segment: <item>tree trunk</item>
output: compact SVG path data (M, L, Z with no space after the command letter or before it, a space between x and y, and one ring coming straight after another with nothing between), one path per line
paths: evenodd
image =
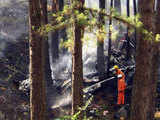
M59 31L59 35L60 39L59 37L60 41L62 38L63 42L66 42L67 38L67 33L66 32L67 28L63 28L63 29ZM59 0L59 10L62 11L64 7L64 3L65 5L64 0ZM62 50L63 53L65 54L67 52L67 48L63 47ZM66 18L67 20L67 16L65 16Z
M137 12L137 7L136 0L133 0L133 6L134 16L136 16ZM136 41L137 37L137 33L135 28L134 37L135 41L135 45L136 47L136 43L137 39Z
M160 80L160 74L158 70L160 66L160 41L156 41L158 42L154 42L153 45L153 51L154 49L153 54L153 62L152 60L153 64L152 62L153 68L152 67L153 72L152 70L153 76L153 81L156 82ZM156 18L155 22L156 28L155 27L156 31L155 29L155 34L160 34L160 1L159 0L157 1L156 10L156 17L154 18ZM155 88L155 89L153 89L156 94L156 88L155 86ZM158 85L154 85L156 86ZM154 104L156 104L155 102Z
M148 40L146 39L146 35L138 33L137 43L136 60L136 71L134 77L132 93L132 97L131 114L131 120L152 120L154 116L154 97L155 93L154 92L156 82L153 80L152 71L152 62L153 54L152 43L153 39ZM149 0L151 1L145 0L139 0L138 3L139 12L141 16L141 20L143 24L145 29L146 29L150 32L154 32L154 26L153 22L154 16L154 0Z
M121 14L121 0L114 0L114 7L117 12Z
M72 104L72 112L73 114L77 112L77 110L78 106L82 106L83 97L82 95L83 77L83 73L82 68L83 70L82 63L82 48L81 35L81 31L78 25L75 24L74 42L74 46L73 59L73 66L72 70L73 68L72 75L72 95L73 99Z
M110 16L109 23L109 33L108 46L108 54L107 67L107 73L109 77L110 62L111 52L111 44L112 46L111 41L112 43L111 39L112 35L111 27L110 27L112 24L112 19ZM111 8L113 8L113 0L111 0L110 7ZM112 14L112 11L109 13Z
M64 0L58 0L59 8L60 11L62 11L64 6Z
M160 34L160 1L158 0L157 0L156 13L156 34Z
M81 107L82 107L83 103L83 89L82 91L83 87L83 69L82 52L82 43L81 39L83 35L83 26L78 24L77 22L78 22L75 18L76 16L74 15L75 23L74 21L73 28L73 34L74 34L73 36L74 44L72 56L72 114L74 114L78 112L79 111L78 108ZM84 12L83 11L82 5L79 9L80 12ZM79 118L79 120L82 120L82 113ZM79 0L80 4L82 2ZM72 2L73 4L73 1Z
M53 83L51 75L51 69L49 57L49 49L48 36L43 36L44 42L44 56L45 60L44 58L45 62L44 67L45 71L44 69L45 73L46 87L48 88L52 87ZM47 0L41 0L41 5L42 13L41 11L42 15L42 25L44 25L48 24L48 20L47 5Z
M103 79L104 74L105 70L105 66L104 55L104 38L100 37L98 37L97 40L97 69L99 74L99 78L100 80ZM104 28L102 28L105 23L105 22L104 18L102 14L99 14L99 34L101 34L101 30ZM100 9L105 9L105 0L99 0L99 5Z
M59 36L58 30L51 33L51 47L52 59L52 63L55 63L56 61L59 57L59 40L58 36ZM58 0L51 0L53 1L52 4L52 12L56 14L57 11L58 13L59 7ZM57 22L54 22L54 26L56 23ZM54 18L53 19L54 21Z
M29 76L31 84L30 91L30 104L31 120L45 120L46 115L46 105L45 98L44 74L44 69L43 71L44 63L44 55L43 57L44 49L44 40L37 30L41 27L41 16L40 1L38 0L29 0L29 14L30 32L30 38L29 42L30 44L29 48L30 52L30 61L29 72Z
M120 40L120 36L119 36L121 34L120 31L121 33L121 28L122 24L120 23L118 24L119 21L112 21L115 22L116 26L117 26L117 29L119 29L119 35L117 37L117 39L115 41L115 48L118 48L119 40ZM121 0L114 0L114 7L116 11L120 14L121 14ZM113 23L113 24L114 24L114 23Z
M46 94L47 110L47 115L49 118L50 114L49 116L50 111L50 107L51 107L49 103L50 98L50 94L51 96L55 91L55 89L53 87L53 83L51 75L51 68L49 56L49 49L48 36L43 36L44 41L43 39L44 51L43 55L44 57L44 68L45 74L44 72L44 77L46 81L46 86L45 84L46 90ZM47 5L47 0L40 0L41 1L41 5L42 13L41 11L42 20L41 18L42 24L43 25L44 25L48 24L48 20Z
M136 0L133 0L133 7L134 15L138 14L137 13L137 7Z
M127 17L131 16L130 15L130 0L127 0L126 4L127 8Z
M129 30L129 26L127 26L127 32L125 37L127 41L126 48L126 60L129 60L130 56L130 43ZM127 0L127 4L126 2L127 6L127 17L130 17L130 0Z

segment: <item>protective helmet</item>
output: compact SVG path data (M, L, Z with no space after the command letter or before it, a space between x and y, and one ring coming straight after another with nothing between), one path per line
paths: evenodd
M118 69L118 66L116 65L115 64L113 68L115 69Z

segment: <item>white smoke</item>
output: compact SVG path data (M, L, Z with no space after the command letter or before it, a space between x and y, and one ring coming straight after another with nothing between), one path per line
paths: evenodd
M65 94L62 96L57 97L56 101L55 99L55 103L54 106L53 104L51 108L53 109L65 106L70 105L72 100L71 95L72 94L69 93Z
M26 0L0 0L0 40L1 46L0 44L0 48L2 51L5 47L6 42L16 42L16 39L24 33L28 33L28 1Z

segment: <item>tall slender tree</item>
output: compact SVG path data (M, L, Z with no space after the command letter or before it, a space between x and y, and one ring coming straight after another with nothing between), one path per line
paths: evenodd
M114 0L114 7L116 11L120 14L121 14L121 0Z
M101 37L97 37L97 69L99 73L99 79L103 79L104 74L105 70L105 66L104 55L104 38L103 38L100 36ZM99 27L98 25L99 29L99 34L102 34L100 33L104 31L102 30L103 28L103 24L104 26L105 22L104 18L102 14L99 14ZM105 0L99 0L99 8L103 10L105 9Z
M82 52L82 43L81 39L83 35L83 26L80 24L79 24L75 14L73 14L74 23L73 24L73 39L74 43L72 57L72 114L74 114L79 111L78 108L81 107L82 107L83 103L83 90L82 92L83 86L83 69ZM78 0L74 1L72 0L72 4L73 4L76 5L77 5L77 7L80 13L84 12L83 11L83 4L84 4L83 0ZM82 115L80 115L80 120L82 119ZM75 4L74 3L74 2L78 2Z
M58 0L59 8L60 11L62 11L64 6L64 0Z
M49 57L49 49L48 36L43 36L44 42L44 61L45 59L44 63L45 75L46 85L47 89L48 87L52 87L53 84L51 74L51 67ZM41 15L41 24L44 25L48 24L48 20L47 5L47 0L40 0L41 4L41 12L42 10Z
M67 28L63 28L63 29L59 31L59 40L61 40L62 39L64 43L67 39L67 31L66 33ZM63 0L59 0L59 10L62 11L64 7L64 6L66 3L64 2L67 2ZM63 47L62 50L63 53L66 53L67 51L67 49ZM67 16L65 16L66 18L67 20Z
M137 6L136 2L137 4L136 0L133 0L133 12L135 17L137 14ZM136 43L137 35L136 28L134 33L135 45Z
M127 41L126 48L126 60L129 60L130 54L130 43L129 30L129 26L127 26L127 32L125 36ZM127 3L127 17L130 17L130 0L127 0L126 5Z
M110 16L109 21L109 32L108 45L108 54L107 67L107 72L109 77L110 62L111 52L111 47L112 43L111 45L112 39L111 40L112 34L111 27L112 23L112 19ZM110 15L112 15L113 1L114 0L111 0L110 5Z
M49 49L48 36L42 36L43 38L42 37L43 41L43 44L44 48L43 46L44 51L43 55L44 59L44 76L46 83L45 87L46 89L46 100L47 104L46 102L47 113L47 117L51 116L49 115L50 111L50 106L49 101L50 103L50 97L53 93L54 92L55 94L56 90L53 87L53 81L51 75L51 68L49 56ZM47 5L47 0L40 0L41 6L41 25L45 25L48 24L48 20Z
M55 30L52 34L51 32L51 47L52 59L52 63L55 63L56 61L59 57L59 34L58 29L56 32ZM59 0L52 0L52 12L55 13L59 11ZM54 16L53 18L53 22L52 20L53 24L56 24L56 21L54 21Z
M137 6L136 2L137 4L136 0L133 0L133 11L135 16L137 13Z
M119 35L117 36L117 40L115 42L115 47L118 48L119 41L121 33L122 32L121 29L122 24L121 23L117 24L119 21L118 22L116 21L112 21L116 23L117 29L119 29ZM121 14L121 0L114 0L114 7L116 11L120 14ZM114 24L114 23L113 22L113 24Z
M152 72L153 80L154 82L158 82L158 80L160 80L159 76L160 74L158 70L160 66L160 39L156 41L153 43L153 55L152 66L153 64ZM155 24L156 26L155 31L155 35L160 34L160 1L158 0L156 5L156 9ZM156 88L157 84L155 84L154 89L153 88L154 93L156 93ZM152 101L154 102L154 105L156 104L155 101L156 100ZM155 100L156 99L155 96L156 98L156 94L154 97ZM153 106L153 111L154 109L155 106Z
M158 0L157 0L156 9L156 34L160 34L160 1Z
M29 16L30 34L30 38L29 43L30 43L29 47L30 53L30 59L29 74L29 78L31 83L30 92L30 104L31 120L45 120L46 115L46 105L45 98L44 74L44 69L43 71L44 63L44 51L43 46L44 48L44 40L43 38L38 31L38 30L41 26L41 21L42 17L41 12L42 12L40 8L41 3L40 0L29 0Z
M131 120L152 120L154 116L154 97L155 93L154 89L156 82L153 80L152 71L153 66L152 62L153 54L153 50L152 43L154 39L150 36L151 37L146 37L146 35L141 33L138 33L136 48L137 48L136 53L136 69L134 77L132 92L132 96L131 115ZM139 0L138 3L138 10L141 17L140 19L143 24L144 29L148 30L150 32L154 32L154 0Z

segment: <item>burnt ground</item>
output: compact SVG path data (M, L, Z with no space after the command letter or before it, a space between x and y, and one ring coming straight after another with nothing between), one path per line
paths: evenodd
M86 110L86 113L87 117L91 117L92 119L90 120L117 120L125 118L125 120L127 120L129 116L129 109L131 93L131 89L127 89L125 95L126 95L126 99L125 100L126 104L122 106L117 106L116 101L117 103L117 93L116 84L114 87L112 81L111 83L108 83L107 87L104 89L98 89L91 94L94 96L92 101L91 103ZM0 120L28 120L29 118L29 98L25 96L23 92L17 91L17 90L14 86L10 87L7 86L11 86L6 82L3 82L0 87ZM69 103L64 106L55 108L56 109L51 109L47 112L50 116L50 120L54 120L54 118L58 118L61 117L65 115L70 115L71 113L71 104ZM159 99L160 101L160 94L159 96L160 91L159 89L160 87L158 87L157 90L157 109L160 108L160 104Z
M105 89L99 89L95 91L92 93L94 97L91 103L88 107L85 112L88 118L91 118L91 120L117 120L125 118L125 120L127 120L129 116L129 102L131 101L127 100L131 98L128 95L130 91L131 90L126 90L126 104L124 105L119 106L116 104L117 100L117 90L112 86L113 87L108 87ZM65 115L70 115L71 111L71 106L67 106L69 107L61 107L54 109L53 110L54 118L57 117Z

